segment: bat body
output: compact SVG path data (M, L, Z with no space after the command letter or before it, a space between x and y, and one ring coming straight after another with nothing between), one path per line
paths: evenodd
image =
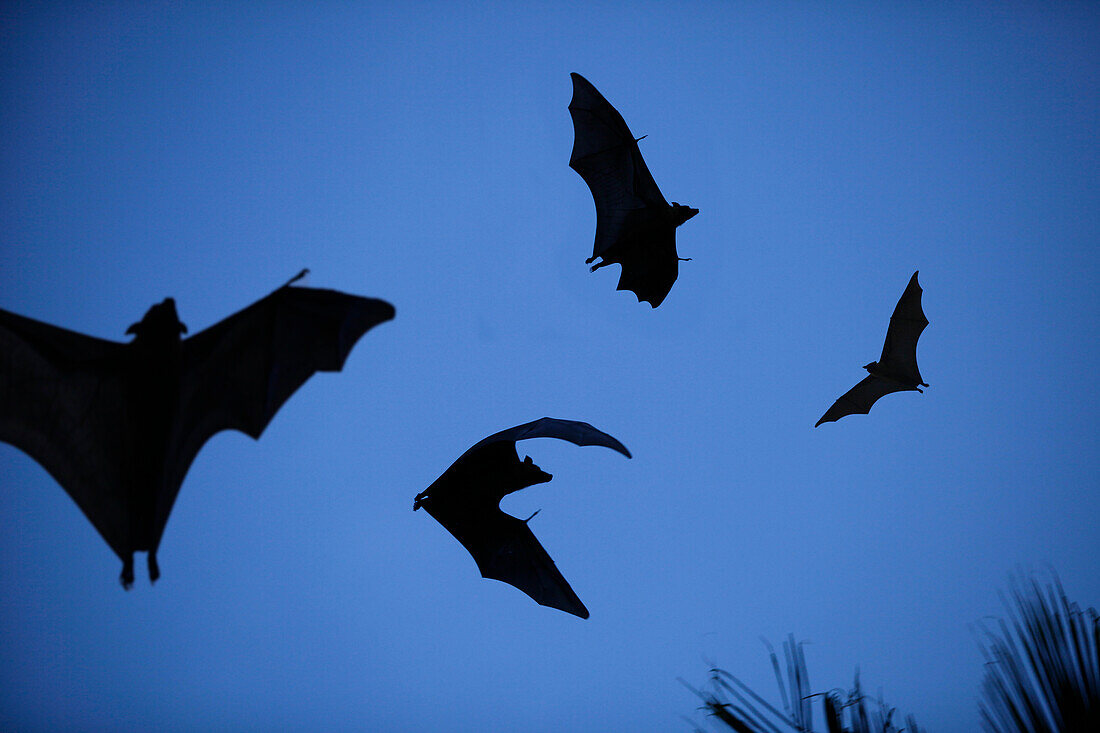
M180 339L185 330L171 298L151 307L142 320L127 329L135 337L129 344L98 339L0 310L0 438L30 455L58 481L124 564L121 579L125 588L133 583L133 552L147 551L151 581L160 577L155 556L170 512L189 466L205 442L220 430L236 429L257 439L280 407L315 371L339 371L355 342L370 328L395 316L390 303L327 290L291 286L303 273L256 303L192 337Z
M891 317L886 338L880 359L864 366L869 375L837 400L815 425L835 421L849 414L867 414L877 400L887 394L900 391L922 391L920 387L927 387L920 374L916 359L917 341L928 323L921 305L922 290L918 282L918 272L915 272L898 302Z
M499 580L514 586L542 605L552 607L587 619L590 614L529 528L528 522L504 513L498 506L505 495L535 484L549 482L553 476L544 472L527 457L520 462L515 441L539 437L552 437L583 445L599 445L614 449L630 458L630 453L619 441L586 423L547 417L502 431L483 439L468 450L429 487L414 498L414 510L422 507L451 533L472 555L483 577Z
M592 271L614 263L622 265L617 289L634 291L640 302L647 301L654 309L661 304L677 278L679 259L675 244L675 229L698 213L697 209L666 201L643 160L637 142L619 112L581 75L572 73L573 96L568 106L576 132L569 166L577 171L591 190L596 205L597 223L593 253L586 263L602 258Z

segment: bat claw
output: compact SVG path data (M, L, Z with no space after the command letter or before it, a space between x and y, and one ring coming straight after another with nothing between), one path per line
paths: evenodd
M132 553L124 560L123 568L120 577L120 581L124 589L128 591L133 586L134 578L133 558Z
M155 551L150 551L147 556L147 565L151 584L154 583L159 579L160 575L159 565L157 563Z

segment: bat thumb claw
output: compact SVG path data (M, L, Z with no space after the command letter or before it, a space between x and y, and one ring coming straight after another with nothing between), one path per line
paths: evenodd
M297 281L305 277L310 272L308 268L303 268L300 272L285 283L284 287L288 286Z

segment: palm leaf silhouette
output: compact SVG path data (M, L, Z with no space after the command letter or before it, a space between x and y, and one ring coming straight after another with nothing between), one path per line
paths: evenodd
M985 638L981 645L987 661L980 708L984 728L994 733L1068 733L1100 731L1100 618L1093 607L1084 611L1068 600L1056 575L1054 581L1044 589L1034 580L1017 580L1012 588L1015 612L1009 604L1009 623L1003 620L998 623L999 633L981 626Z
M812 693L802 643L790 635L784 645L786 681L781 670L778 655L766 641L780 693L782 710L768 702L730 672L716 668L711 670L712 692L701 692L680 679L682 683L703 700L704 708L716 722L738 733L783 733L787 731L813 733L811 701L816 697L822 698L823 713L828 733L922 733L913 717L907 715L905 727L897 727L893 721L895 710L879 698L876 705L869 705L867 696L861 691L858 668L856 672L853 688L845 693L835 690L824 693ZM720 696L728 695L731 702Z

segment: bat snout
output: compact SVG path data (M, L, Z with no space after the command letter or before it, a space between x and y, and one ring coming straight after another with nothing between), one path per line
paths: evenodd
M672 204L673 216L676 226L679 226L699 213L700 210L674 202Z
M551 481L554 476L546 472L536 465L530 457L526 456L522 463L522 482L527 486L540 483L545 483Z

